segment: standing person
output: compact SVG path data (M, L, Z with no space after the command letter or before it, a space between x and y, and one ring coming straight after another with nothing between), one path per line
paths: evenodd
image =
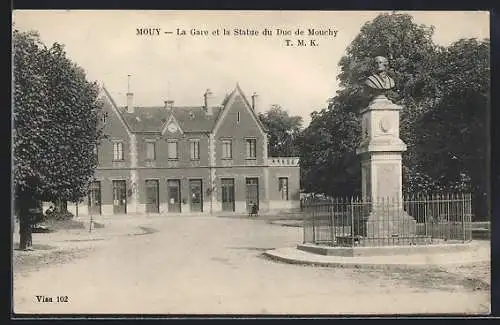
M251 214L254 216L257 216L258 214L258 208L257 203L253 203L251 210Z

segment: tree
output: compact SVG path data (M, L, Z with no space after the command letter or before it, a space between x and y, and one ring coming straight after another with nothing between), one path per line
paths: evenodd
M488 166L488 147L489 139L488 116L490 101L490 40L463 39L454 43L439 54L440 58L431 75L432 79L439 81L440 97L436 102L433 109L428 111L415 125L413 131L416 136L415 146L418 151L421 165L442 188L454 189L456 191L470 190L474 195L475 214L479 216L487 216L487 197L489 185Z
M278 105L272 105L270 109L263 114L259 113L258 117L267 129L269 133L268 152L270 156L280 156L285 157L292 156L296 156L300 153L296 144L301 131L302 121L302 117L298 116L290 116L287 111Z
M489 135L487 122L490 90L489 77L490 73L489 40L462 39L446 48L434 45L432 41L433 28L413 23L411 16L404 14L382 14L364 25L360 33L349 46L340 62L341 72L338 77L341 88L332 100L329 108L315 115L311 124L303 133L312 137L308 142L318 141L322 146L303 148L304 159L311 162L305 167L310 171L305 182L316 186L324 193L337 192L318 180L324 173L314 171L331 169L331 174L344 174L347 178L342 182L335 181L332 186L344 190L350 188L354 194L358 189L351 186L358 176L347 170L350 166L341 164L342 160L352 157L358 144L355 132L341 132L345 138L339 139L331 129L342 127L334 122L336 118L353 128L359 128L357 112L368 105L369 98L364 91L363 82L370 73L370 62L374 56L381 55L389 58L391 68L389 72L397 86L387 95L392 101L402 106L400 121L400 136L409 148L403 155L403 189L408 192L473 191L476 214L487 214L486 195L489 181L487 173ZM321 157L321 151L329 150L323 139L328 133L331 148L337 152L328 154L330 158L316 162L311 157ZM334 141L349 143L345 148ZM329 121L327 125L321 121ZM325 163L329 166L320 166Z
M300 163L302 175L302 186L308 192L321 193L331 196L347 196L360 194L360 164L358 158L353 150L359 142L360 136L360 127L355 113L343 111L331 104L329 108L311 114L312 119L310 124L303 132L299 143L300 149Z
M103 104L98 99L98 87L96 83L88 82L83 70L67 58L62 45L55 43L49 48L42 44L36 32L21 32L13 30L13 50L14 54L13 71L14 86L13 117L14 126L13 133L14 199L15 208L20 224L20 249L26 249L31 241L31 226L33 222L29 208L40 207L39 201L49 201L54 202L58 200L76 202L87 193L88 184L93 175L97 162L94 149L101 139L102 131L98 123Z
M340 89L330 103L329 108L314 116L310 125L303 133L313 137L309 142L320 141L329 133L330 145L317 146L317 155L327 155L318 151L330 152L328 160L315 162L311 160L309 165L304 167L312 171L305 182L311 184L324 184L320 191L327 194L341 192L349 195L360 193L360 176L350 164L358 164L355 151L359 143L360 126L358 112L369 104L369 95L365 92L364 81L373 71L373 57L380 55L388 57L390 61L390 74L397 86L387 94L390 99L404 108L401 117L401 138L408 144L408 152L403 155L405 178L413 180L415 155L413 149L414 136L411 125L427 110L432 108L432 96L436 91L437 82L429 82L429 74L440 50L432 41L433 28L415 24L409 14L382 14L364 25L360 32L347 49L339 64L341 71L337 78L340 82ZM327 164L332 176L336 175L331 184L320 182L314 178L317 170L325 168L320 164ZM304 148L305 160L316 155ZM428 179L422 176L419 180ZM407 177L409 173L413 177Z

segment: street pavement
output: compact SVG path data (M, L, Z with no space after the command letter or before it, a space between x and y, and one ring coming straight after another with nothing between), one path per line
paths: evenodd
M47 266L26 274L21 274L14 269L14 292L13 301L15 313L98 314L350 314L464 313L468 314L489 313L490 292L468 281L466 276L440 271L424 270L401 272L302 266L279 263L263 257L265 250L282 247L293 247L302 240L302 228L273 225L257 219L210 217L162 217L123 221L124 226L133 223L153 228L158 232L144 235L118 236L100 243L89 255L66 263ZM41 302L42 296L51 298L53 302Z

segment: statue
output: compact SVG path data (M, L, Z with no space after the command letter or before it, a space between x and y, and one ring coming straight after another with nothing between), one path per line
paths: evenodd
M388 62L387 58L382 56L378 56L374 58L375 63L376 71L373 75L369 76L365 82L365 86L366 85L377 93L381 93L394 87L395 83L393 79L387 74Z

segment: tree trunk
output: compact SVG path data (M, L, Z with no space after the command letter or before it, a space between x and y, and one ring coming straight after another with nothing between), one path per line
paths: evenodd
M63 213L67 212L67 201L63 200L57 200L56 205L56 210L61 213Z
M19 228L20 238L19 249L24 250L28 249L32 247L32 224L31 219L29 214L24 213L19 215Z

